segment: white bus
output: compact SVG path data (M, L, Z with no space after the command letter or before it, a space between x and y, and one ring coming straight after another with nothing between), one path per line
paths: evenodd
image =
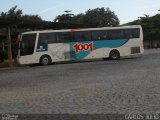
M144 52L143 43L143 36L142 27L138 25L133 25L133 26L111 27L94 28L80 29L55 30L34 31L22 33L20 39L20 45L17 60L20 64L30 64L39 63L43 65L47 65L52 63L53 62L66 61L83 60L87 59L104 58L110 58L114 60L124 56L128 56L141 54Z

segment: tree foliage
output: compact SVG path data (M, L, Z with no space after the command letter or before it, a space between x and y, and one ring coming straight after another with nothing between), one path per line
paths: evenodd
M147 15L146 15L143 17L139 17L139 19L132 22L125 24L128 25L141 25L143 29L144 35L144 40L160 40L160 14L156 14L156 15L150 17Z
M69 14L70 13L59 15L57 16L54 21L58 22L75 23L91 24L98 27L113 26L118 26L119 24L119 20L117 16L118 15L114 15L116 14L108 8L105 8L104 7L100 8L90 9L85 12L85 14L81 13L77 15Z
M104 9L106 8L97 8L92 10L90 9L88 10L85 15L84 19L84 23L93 24L97 25L98 27L109 26L118 26L119 24L119 20L117 16L115 15L113 11L112 11L108 8Z
M1 12L0 14L0 18L16 19L21 20L25 20L38 21L42 21L42 19L37 15L23 15L23 13L21 9L17 9L17 6L12 7L11 9L6 12Z
M69 13L72 12L67 10L63 12L65 12L65 14L59 15L54 19L54 22L59 22L68 23L72 22L72 20L74 16L74 14Z

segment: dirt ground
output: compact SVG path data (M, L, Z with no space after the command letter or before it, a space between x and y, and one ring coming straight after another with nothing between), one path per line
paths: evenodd
M0 61L0 68L4 68L9 67L9 60L4 60L4 62ZM13 66L17 66L16 65L14 61L13 59Z

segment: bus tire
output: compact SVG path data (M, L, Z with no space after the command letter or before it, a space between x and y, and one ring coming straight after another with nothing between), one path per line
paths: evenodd
M40 60L40 64L44 66L47 65L51 64L51 60L52 61L50 56L48 55L44 55L42 56L41 56Z
M109 58L113 60L117 60L120 59L120 54L118 50L112 50L109 55Z

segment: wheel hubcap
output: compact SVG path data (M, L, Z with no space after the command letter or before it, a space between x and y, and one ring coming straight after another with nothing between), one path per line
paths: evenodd
M43 60L43 64L47 65L49 61L48 58L44 58Z
M116 53L113 53L112 57L115 59L118 58L118 57Z

